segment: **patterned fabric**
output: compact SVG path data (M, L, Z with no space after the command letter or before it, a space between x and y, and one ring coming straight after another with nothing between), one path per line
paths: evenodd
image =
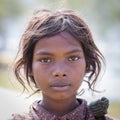
M88 109L87 102L84 100L82 100L82 103L80 99L77 100L81 103L79 106L69 113L61 117L59 117L49 112L42 107L41 107L39 103L41 101L36 101L30 106L30 110L28 114L24 115L22 115L14 114L12 119L9 120L96 120L98 119L95 119L93 114L89 108ZM103 120L105 119L99 118L98 120ZM107 118L106 120L113 120L108 118Z

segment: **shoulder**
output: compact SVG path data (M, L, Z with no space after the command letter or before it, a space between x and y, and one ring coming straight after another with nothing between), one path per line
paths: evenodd
M102 98L92 102L88 105L88 107L92 112L96 120L113 120L113 119L107 116L109 105L109 101L106 97L102 97Z
M10 119L8 120L32 120L33 118L33 109L38 106L38 102L40 101L37 101L33 102L33 103L29 108L29 112L27 113L20 114L16 113L12 114ZM37 117L37 116L36 115L36 117Z
M111 117L106 116L106 118L105 116L106 120L116 120Z
M95 119L98 120L116 120L111 117L106 116L102 116L98 118Z
M18 114L12 114L11 118L8 120L31 120L31 117L27 114L22 115Z

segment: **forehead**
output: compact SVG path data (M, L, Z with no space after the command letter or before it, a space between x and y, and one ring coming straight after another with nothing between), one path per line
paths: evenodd
M79 41L75 39L72 35L67 32L63 31L65 32L62 32L56 35L49 37L45 37L39 40L36 45L34 51L37 51L42 49L45 50L50 50L48 51L57 50L55 51L64 50L62 49L68 50L68 51L72 49L77 49L75 48L83 50L82 49L82 47Z

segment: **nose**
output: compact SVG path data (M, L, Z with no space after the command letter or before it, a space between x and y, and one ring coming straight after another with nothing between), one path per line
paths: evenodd
M67 76L66 65L65 67L64 63L58 63L54 65L53 76L55 77L59 77L57 78L62 77L66 77Z

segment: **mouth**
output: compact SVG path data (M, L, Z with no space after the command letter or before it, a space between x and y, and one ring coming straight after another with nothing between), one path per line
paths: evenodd
M64 91L69 89L71 85L69 84L63 84L59 83L61 84L54 84L50 86L53 90L60 91Z

